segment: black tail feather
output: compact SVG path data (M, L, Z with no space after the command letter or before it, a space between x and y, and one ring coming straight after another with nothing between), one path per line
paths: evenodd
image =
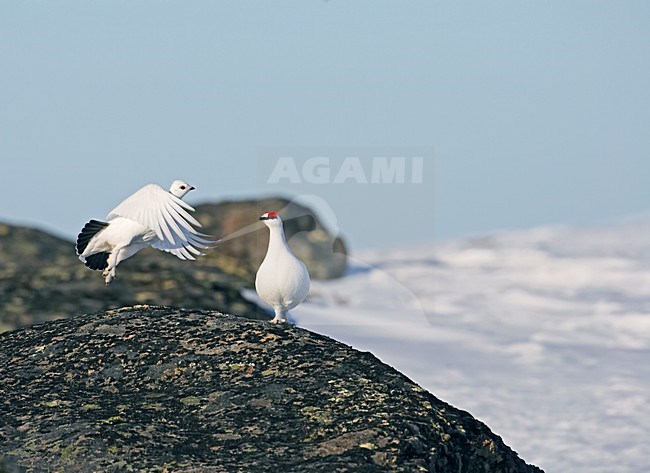
M77 254L81 255L85 250L89 242L97 233L105 228L109 225L108 223L95 220L91 220L84 226L81 232L78 236L76 244L76 248Z
M102 253L97 253L89 256L85 258L85 266L93 270L101 270L105 269L108 265L107 263L110 253L106 252L100 252Z

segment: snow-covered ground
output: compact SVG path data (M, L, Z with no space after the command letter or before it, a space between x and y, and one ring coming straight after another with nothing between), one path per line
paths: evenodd
M296 324L372 353L452 405L468 411L486 423L529 463L537 464L548 472L650 472L650 219L590 229L543 228L445 244L360 253L352 259L348 276L338 281L313 283L310 299L292 313Z

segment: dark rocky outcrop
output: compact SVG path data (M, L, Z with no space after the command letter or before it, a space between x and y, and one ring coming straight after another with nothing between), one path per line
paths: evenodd
M269 318L265 311L243 298L240 291L245 285L241 279L202 259L192 262L182 261L170 255L148 248L120 264L117 279L106 288L99 272L87 269L77 258L73 243L34 229L0 224L0 331L79 314L138 304L157 304L214 309L252 318Z
M274 326L267 323L207 311L141 306L60 320L0 335L0 457L10 467L38 471L92 472L96 471L307 472L538 472L542 470L526 465L502 440L469 414L444 403L368 353L362 353L330 339L288 325Z

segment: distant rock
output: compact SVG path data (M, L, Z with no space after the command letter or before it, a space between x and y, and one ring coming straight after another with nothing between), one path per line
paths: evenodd
M330 339L287 325L276 326L210 311L141 306L69 318L0 335L0 456L8 466L36 471L93 472L97 471L308 472L541 472L535 467L526 465L502 440L469 414L444 403L368 353L362 353Z
M269 210L279 211L284 223L286 238L293 252L306 264L313 279L331 279L340 277L345 273L347 256L346 246L340 236L331 233L326 229L312 210L289 200L278 198L269 199L225 202L214 204L196 205L196 214L198 219L204 226L206 232L221 238L248 226L259 223L258 217ZM268 230L260 224L259 229L250 233L224 243L207 255L207 260L226 271L252 283L256 272L264 257L268 246Z
M77 258L73 243L34 229L0 224L0 331L9 330L19 327L79 314L144 303L172 305L183 307L201 307L229 312L252 318L269 319L268 314L257 306L243 298L240 291L245 285L240 278L200 260L196 262L182 261L171 255L147 248L120 265L117 279L107 288L99 272L88 270Z

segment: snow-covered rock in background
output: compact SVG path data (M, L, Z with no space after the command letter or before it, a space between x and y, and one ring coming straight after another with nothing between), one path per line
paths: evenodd
M292 313L297 324L348 343L359 349L370 351L444 399L484 420L525 458L547 470L597 473L650 471L650 251L650 219L602 227L585 229L544 228L436 245L359 253L350 259L349 275L342 280L315 283L308 301Z

